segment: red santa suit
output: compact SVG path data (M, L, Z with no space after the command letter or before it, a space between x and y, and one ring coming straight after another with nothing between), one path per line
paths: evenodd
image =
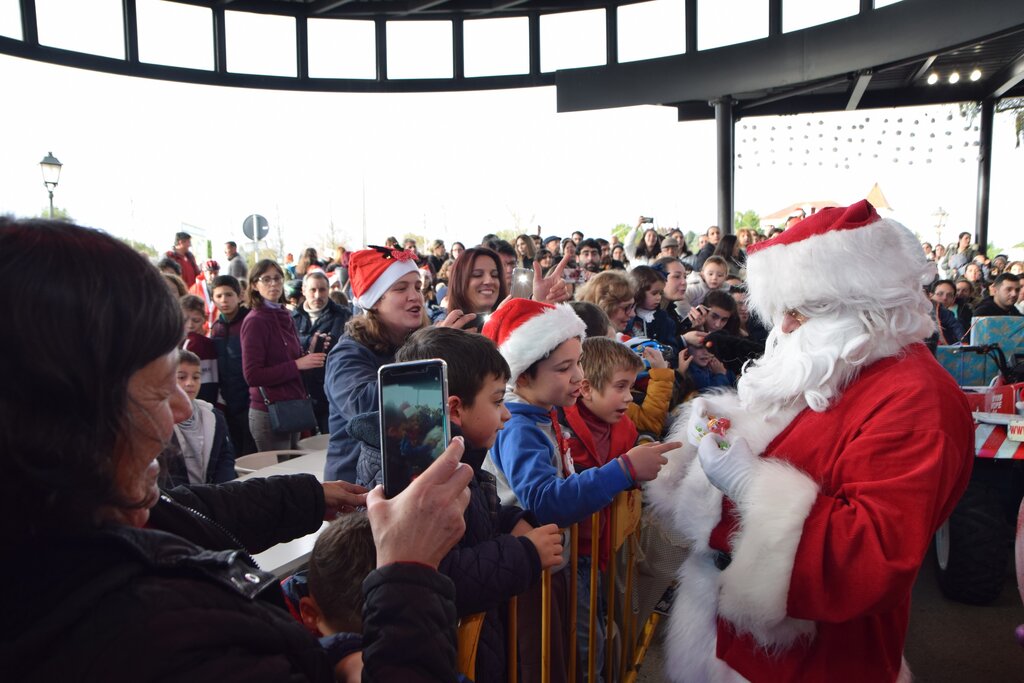
M727 441L743 437L756 457L740 501L732 501L710 482L691 444L670 455L666 471L647 487L656 510L694 544L683 566L667 633L667 676L688 683L727 681L882 682L899 680L912 586L932 537L966 488L972 463L973 421L962 393L921 344L904 345L894 352L883 343L880 355L876 353L839 395L814 411L802 400L776 414L763 415L756 406L743 407L735 391L694 400L687 412L730 418ZM686 440L687 414L675 423L670 440Z

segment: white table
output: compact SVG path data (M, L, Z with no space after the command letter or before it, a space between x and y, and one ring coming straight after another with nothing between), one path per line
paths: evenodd
M315 541L327 524L326 521L317 531L289 542L276 545L254 556L260 567L281 579L305 567L312 551ZM316 451L243 475L239 480L301 473L312 474L322 483L327 451Z

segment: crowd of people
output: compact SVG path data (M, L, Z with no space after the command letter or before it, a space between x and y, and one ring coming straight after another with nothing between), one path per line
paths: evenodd
M61 223L0 219L0 270L7 286L25 289L24 305L51 310L62 329L43 338L18 329L5 368L3 447L7 530L26 566L8 568L8 581L26 584L5 622L4 669L25 680L145 680L169 673L206 681L247 672L256 680L456 680L454 625L462 616L485 614L472 681L506 681L509 636L517 637L520 680L541 680L541 572L551 572L551 681L568 680L568 615L576 611L578 672L593 646L599 666L612 642L601 617L590 634L591 555L603 577L610 560L609 505L620 492L645 490L654 502L644 523L679 537L681 602L673 612L669 642L673 680L897 680L906 666L901 657L910 585L930 536L962 492L969 470L970 424L951 378L930 377L912 410L941 412L946 431L886 417L913 399L885 394L880 417L861 408L867 384L937 366L919 342L964 343L974 315L1023 315L1022 262L980 255L965 232L955 246L932 248L864 203L789 220L785 229L723 231L712 225L690 245L681 230L661 231L645 216L622 238L520 235L511 243L491 234L475 246L395 240L365 249L245 263L233 241L224 244L224 261L195 259L185 232L156 266L100 232ZM452 443L408 489L390 500L383 497L377 369L388 363L438 358L447 362ZM234 458L252 452L295 448L302 434L329 434L324 484L304 475L234 482ZM318 539L308 569L280 587L248 554L313 531L337 516ZM581 531L576 604L570 604L566 528L601 512L598 535ZM272 406L308 402L310 423L282 429ZM867 464L888 441L922 440L882 466ZM12 276L11 258L49 283L37 290ZM517 633L507 633L511 597L518 597ZM68 559L84 565L70 582L59 576ZM869 558L875 589L856 584ZM896 529L908 509L921 510L920 520ZM756 519L768 509L783 510L776 523ZM43 592L50 611L27 608Z

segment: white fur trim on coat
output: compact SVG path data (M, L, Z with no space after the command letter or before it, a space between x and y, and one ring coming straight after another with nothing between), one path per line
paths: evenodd
M498 348L510 367L511 373L510 383L514 385L517 378L533 363L544 358L562 343L574 337L585 337L586 325L576 314L571 307L565 304L557 304L552 308L546 309L519 325Z
M815 630L814 622L787 618L787 602L796 553L802 534L804 523L818 495L819 487L810 477L785 462L774 459L762 459L757 463L744 500L737 503L740 514L740 530L732 542L732 562L722 573L718 612L741 632L750 633L762 646L771 649L788 647L800 638L812 636Z

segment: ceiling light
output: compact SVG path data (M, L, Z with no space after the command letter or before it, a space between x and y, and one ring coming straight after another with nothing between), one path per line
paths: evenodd
M956 71L954 71L949 74L948 81L951 84L956 84L960 79L959 73Z
M970 75L970 81L977 81L981 78L982 74L980 69L974 69Z
M934 85L939 79L938 74L933 72L928 77L926 82L930 85Z

